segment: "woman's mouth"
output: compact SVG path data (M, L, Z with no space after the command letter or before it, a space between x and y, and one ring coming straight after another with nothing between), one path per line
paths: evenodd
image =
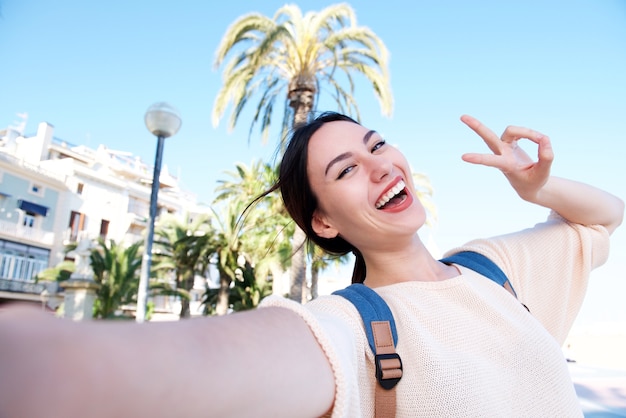
M384 209L388 208L393 207L402 203L406 199L407 195L406 190L406 186L403 180L400 181L388 191L377 201L375 206L377 210Z

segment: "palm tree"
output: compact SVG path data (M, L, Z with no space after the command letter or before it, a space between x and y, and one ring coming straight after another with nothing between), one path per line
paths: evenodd
M250 134L256 122L260 122L263 141L267 139L273 112L279 98L283 105L282 131L280 147L284 151L285 133L288 127L306 122L315 109L322 88L328 86L328 91L336 103L339 111L352 115L359 119L359 110L354 96L355 84L354 74L361 74L371 84L384 115L390 116L392 112L392 96L387 66L388 55L385 45L369 28L357 25L355 11L347 4L343 3L330 6L318 12L308 12L304 16L297 5L285 5L278 10L273 19L254 12L241 17L228 28L216 52L215 67L221 66L229 54L233 56L223 70L223 86L216 98L213 110L213 122L216 126L232 100L233 107L228 128L233 129L245 106L255 93L259 93L260 97L250 127ZM306 293L304 288L305 266L304 248L305 234L296 227L293 239L294 256L292 261L290 298L303 302Z
M116 317L116 311L123 305L135 303L138 284L138 275L141 265L141 256L139 252L142 244L141 242L125 247L117 244L114 240L106 241L98 238L97 245L91 248L89 254L89 262L94 275L94 281L99 284L94 305L93 318L106 319ZM55 281L62 281L69 280L76 269L76 263L72 260L64 260L56 266L47 269L39 273L36 280ZM67 245L64 250L66 254L76 249L76 244Z
M230 311L241 311L255 308L263 298L272 293L272 283L264 279L258 278L250 261L236 251L220 251L217 264L220 276L220 289L208 288L204 296L203 303L205 307L204 311L205 315L222 315Z
M219 276L219 288L217 293L208 288L204 298L205 312L223 315L227 313L230 306L230 291L231 285L237 278L239 268L240 250L241 244L240 235L241 227L239 224L240 215L243 210L243 202L239 201L225 206L220 214L213 208L216 225L216 231L213 235L210 245L211 249L211 253L215 255L215 263ZM215 306L215 309L209 309L209 306Z
M249 167L241 163L236 165L236 172L225 172L233 179L220 181L220 185L216 190L218 194L214 202L214 219L216 223L216 232L211 243L220 279L220 288L218 292L208 291L205 300L208 311L209 305L215 305L216 314L223 314L233 307L233 297L241 299L242 295L232 294L239 291L262 293L271 288L261 284L268 281L270 276L275 278L285 262L278 257L286 252L283 247L290 244L283 232L290 223L276 194L272 194L257 203L254 211L245 211L246 206L257 196L269 188L275 176L275 168L258 160ZM244 269L247 264L250 268Z
M289 261L289 257L284 256L291 251L290 238L290 219L277 193L273 192L266 196L263 200L256 202L254 211L247 211L245 218L239 220L241 229L247 231L244 235L239 231L244 249L255 262L255 268L256 274L266 278L270 273L275 277L282 274ZM268 189L272 184L277 175L275 167L261 161L253 161L249 167L241 163L236 164L236 172L225 172L232 180L220 180L214 204L225 203L229 205L246 205Z
M192 220L188 214L181 219L169 216L163 217L155 231L155 263L153 268L155 272L173 272L176 284L174 289L166 280L152 286L162 294L173 294L179 297L181 302L180 319L190 317L190 292L193 288L196 274L205 274L206 267L203 263L205 252L210 248L207 244L211 239L211 233L207 216L199 216Z
M91 267L94 274L94 279L100 286L96 292L96 300L94 306L94 318L112 318L120 306L134 302L139 282L138 276L141 266L141 257L140 250L142 243L138 242L127 247L119 245L113 240L106 242L102 239L98 239L98 246L91 249L90 256Z

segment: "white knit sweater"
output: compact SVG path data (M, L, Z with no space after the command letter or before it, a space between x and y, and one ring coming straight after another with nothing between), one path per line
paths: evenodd
M397 417L580 417L582 413L561 348L582 303L591 270L605 262L608 256L609 242L607 230L600 226L587 227L568 223L556 215L530 229L503 236L473 241L448 253L469 250L480 252L490 258L504 270L517 293L519 301L496 283L459 265L462 275L440 282L407 282L376 288L393 312L398 332L397 351L402 358L404 374L397 387ZM336 388L332 417L373 417L375 384L373 358L359 314L350 302L339 296L323 296L303 305L278 297L267 298L261 305L286 307L298 313L309 325L328 358L334 373ZM529 307L531 314L521 305L520 301Z

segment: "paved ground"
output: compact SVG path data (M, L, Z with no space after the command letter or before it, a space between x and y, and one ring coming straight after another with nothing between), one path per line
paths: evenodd
M626 417L626 370L617 370L605 369L580 365L576 363L569 363L570 372L586 418L603 418Z

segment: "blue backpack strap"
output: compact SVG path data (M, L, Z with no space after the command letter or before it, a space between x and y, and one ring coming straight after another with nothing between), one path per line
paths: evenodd
M454 263L465 267L477 272L502 286L517 298L517 295L506 275L494 262L487 257L479 253L471 251L463 251L442 259L440 261L447 264Z
M355 283L343 289L338 290L332 293L341 296L351 301L356 307L360 314L364 324L366 333L370 347L374 353L376 352L373 331L370 323L377 321L389 321L394 345L397 345L398 336L394 319L391 311L385 301L372 289L360 283Z
M396 327L393 315L386 302L372 289L362 284L357 283L332 293L343 297L355 305L362 319L369 345L375 356L376 378L380 385L385 391L376 390L376 400L377 408L386 409L392 405L395 406L395 392L391 391L402 377L403 368L401 360L395 349L398 339Z

